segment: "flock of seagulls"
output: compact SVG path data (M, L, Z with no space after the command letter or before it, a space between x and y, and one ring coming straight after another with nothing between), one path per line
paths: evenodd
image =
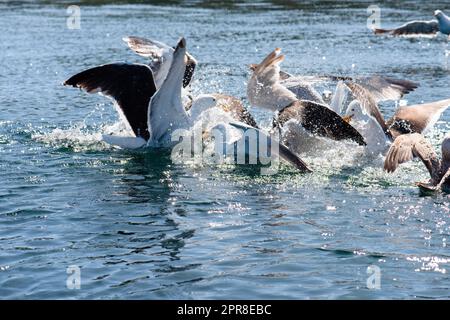
M312 171L308 165L300 158L307 140L317 144L324 139L350 142L364 147L368 152L385 155L384 169L388 172L394 172L399 165L417 157L424 163L430 174L430 181L415 183L424 191L445 191L450 189L450 135L446 136L442 144L442 159L440 159L430 144L422 134L433 127L441 115L450 105L450 99L409 106L400 106L392 117L386 121L379 107L380 102L389 100L396 101L418 88L418 84L408 80L397 79L375 75L362 77L330 76L319 77L321 81L329 81L336 84L334 93L326 91L321 94L315 89L310 77L302 75L293 75L281 70L280 66L285 57L278 48L268 54L260 63L249 65L251 76L247 84L247 98L250 105L273 113L273 126L267 131L260 128L252 115L239 98L228 95L215 93L193 97L189 91L198 61L187 50L186 40L182 37L174 48L156 40L137 37L127 37L123 39L135 53L147 59L144 64L115 63L102 65L81 72L64 81L64 85L80 88L89 93L100 93L114 100L117 112L129 130L129 136L104 135L103 140L109 144L131 149L147 147L158 148L172 148L176 142L171 135L178 129L191 129L201 121L203 133L217 127L234 132L231 139L225 141L226 146L231 148L243 138L245 130L254 130L261 136L277 144L278 155L303 173ZM436 21L415 21L393 30L375 30L376 34L385 33L400 35L411 33L450 33L450 19L440 11L435 11Z
M274 143L278 144L276 151L280 157L302 171L311 171L305 163L295 154L275 139L269 139L269 134L258 128L254 119L239 99L229 96L218 94L204 94L194 98L183 99L183 88L189 86L197 62L186 50L186 40L182 37L175 48L171 48L157 41L134 37L129 37L124 39L135 52L143 56L151 58L150 64L132 64L116 63L103 65L86 70L73 76L64 82L64 85L80 88L90 93L99 92L114 100L116 108L122 120L133 134L133 136L122 136L104 135L103 140L110 144L129 149L135 149L144 147L161 148L172 148L178 141L172 141L172 135L176 130L192 128L200 120L207 119L206 124L209 129L220 126L225 130L237 132L231 139L225 142L225 149L232 149L238 140L245 137L242 133L249 129L256 130L258 134ZM150 67L154 65L158 66L154 72ZM210 112L215 112L215 116L211 117ZM159 84L154 79L162 79ZM159 74L164 73L165 77Z

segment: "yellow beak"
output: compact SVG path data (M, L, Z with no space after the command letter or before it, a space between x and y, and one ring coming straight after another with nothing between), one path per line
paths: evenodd
M354 116L354 114L350 114L352 115L347 115L342 117L342 118L345 122L350 123L350 122Z

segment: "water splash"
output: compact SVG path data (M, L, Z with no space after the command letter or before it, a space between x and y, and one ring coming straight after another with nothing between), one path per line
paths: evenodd
M126 126L122 122L118 122L111 125L105 124L97 126L88 126L86 122L82 121L66 129L56 128L46 133L38 132L34 133L30 136L33 140L58 148L69 148L76 152L91 151L100 151L113 148L102 140L102 134L113 134L117 136L124 136L129 135Z

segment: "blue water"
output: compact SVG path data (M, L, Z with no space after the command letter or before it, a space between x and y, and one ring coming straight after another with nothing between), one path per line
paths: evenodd
M66 27L67 3L55 1L0 3L0 106L0 297L4 299L211 299L216 298L279 299L450 298L450 202L448 196L422 197L413 182L427 179L426 169L418 161L404 165L393 175L382 172L382 157L367 158L358 146L337 143L336 148L303 156L316 172L302 175L285 164L275 176L261 176L258 169L232 166L196 167L172 164L169 156L151 152L131 152L114 149L100 142L100 135L119 122L110 100L61 86L62 82L74 73L93 66L114 61L145 62L130 51L120 39L127 35L148 36L174 45L181 34L187 38L189 50L200 62L193 86L195 93L222 92L245 99L245 84L249 76L246 65L259 61L275 47L282 47L286 57L283 67L289 73L311 75L328 73L352 75L378 73L420 82L420 88L406 97L410 104L449 98L450 64L445 53L450 47L444 37L433 39L396 39L373 36L366 27L368 2L348 1L336 4L326 1L307 4L280 1L237 4L232 1L220 3L173 1L171 5L155 4L111 4L107 1L81 1L81 30L71 30ZM381 3L382 27L395 26L409 19L428 18L435 9L450 10L448 1L409 1L404 4ZM448 111L428 136L437 147L448 128L450 115ZM66 285L68 266L80 267L81 289L69 289ZM380 289L369 289L367 268L373 265L380 268ZM272 114L250 107L260 124L269 124ZM394 104L385 104L382 111L388 116L394 112Z

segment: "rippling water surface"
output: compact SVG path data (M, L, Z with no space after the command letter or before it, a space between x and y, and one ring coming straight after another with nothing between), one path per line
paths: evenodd
M66 28L67 3L60 1L0 3L0 51L0 298L170 299L255 298L333 299L366 298L450 298L450 277L450 205L448 196L422 197L413 182L427 178L426 169L418 162L405 165L393 176L382 172L382 157L367 158L361 150L350 144L336 144L335 148L304 156L316 171L310 175L299 174L286 165L275 176L261 176L258 169L228 166L218 167L193 167L172 164L169 156L151 152L132 152L113 149L100 142L100 134L118 123L118 118L109 100L61 86L62 81L78 71L100 64L117 61L141 62L145 61L131 52L120 39L126 35L148 36L173 45L181 34L187 38L190 51L200 62L193 86L195 93L222 92L245 99L245 86L248 76L247 65L258 61L275 47L282 47L287 57L282 66L291 73L312 75L328 73L353 75L375 73L420 81L421 87L407 97L409 104L449 98L450 73L446 39L394 39L372 36L366 26L368 2L317 2L308 5L287 1L260 2L249 4L172 1L170 5L141 3L113 4L108 1L81 1L81 31ZM393 26L409 19L430 17L435 8L450 11L448 2L409 1L402 5L381 2L382 26ZM81 267L81 290L70 290L66 287L67 267L72 265ZM377 265L381 273L381 289L367 289L367 267ZM429 136L437 147L447 129L448 111ZM272 114L251 108L260 123L269 124ZM387 116L393 113L394 105L387 104L382 107Z

